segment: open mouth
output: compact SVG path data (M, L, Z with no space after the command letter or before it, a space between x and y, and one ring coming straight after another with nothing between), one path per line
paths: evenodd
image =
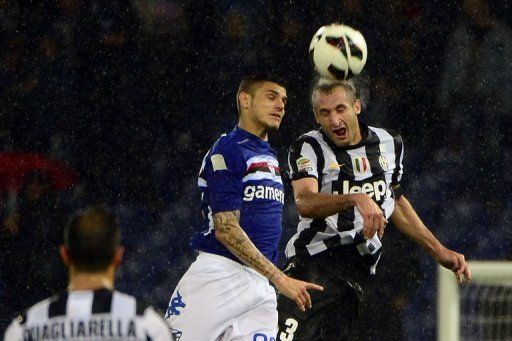
M347 132L345 127L341 127L339 128L333 129L331 130L336 137L342 139L340 138L345 138Z

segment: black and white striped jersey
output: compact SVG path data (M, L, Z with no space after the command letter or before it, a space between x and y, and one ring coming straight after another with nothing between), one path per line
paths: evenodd
M143 340L172 340L170 329L162 318L151 307L145 308L138 303L134 297L119 292L106 289L99 290L65 291L38 303L30 308L11 323L5 334L4 341L33 340Z
M403 153L403 143L399 134L380 128L370 127L360 123L361 132L363 137L362 141L356 145L345 147L337 147L321 129L308 132L297 139L289 149L289 168L292 181L312 176L318 180L319 192L329 194L367 193L382 209L388 219L394 210L395 198L399 193L399 187L403 171L402 163ZM361 257L366 268L373 274L382 250L382 245L377 235L366 241L362 234L363 220L355 206L324 219L299 217L298 231L287 244L286 253L288 258L299 254L314 255L331 248L341 245L353 245Z

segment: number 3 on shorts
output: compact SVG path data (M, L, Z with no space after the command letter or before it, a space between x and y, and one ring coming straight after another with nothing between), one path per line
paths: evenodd
M292 318L288 318L285 323L285 324L288 328L284 331L280 333L279 337L279 341L292 341L294 337L294 334L298 327L298 321Z

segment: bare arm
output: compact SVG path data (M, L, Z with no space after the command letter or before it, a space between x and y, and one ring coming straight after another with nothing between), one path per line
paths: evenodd
M376 232L382 237L385 226L387 222L380 207L367 195L362 193L354 194L344 194L338 195L319 193L318 188L318 181L314 178L304 178L292 182L297 209L302 217L311 218L325 218L348 208L357 207L363 218L363 233L367 238L371 238Z
M256 270L268 279L270 279L278 273L279 269L260 252L251 241L243 229L239 226L240 211L229 211L225 212L220 212L213 215L215 230L215 236L226 248L245 264L250 267Z
M443 245L439 241L424 224L421 220L408 200L402 195L395 203L395 209L391 217L393 222L401 232L407 235L418 244L422 246L429 254L435 258L437 262L446 268L453 271L461 282L463 276L467 281L471 281L471 274L463 255L448 249Z
M277 289L287 297L293 300L302 311L311 307L311 300L307 289L324 290L321 286L314 284L293 279L287 276L283 273L257 249L239 224L240 212L238 211L217 212L213 216L215 231L215 236L223 245L241 261L246 265L256 270L276 285Z

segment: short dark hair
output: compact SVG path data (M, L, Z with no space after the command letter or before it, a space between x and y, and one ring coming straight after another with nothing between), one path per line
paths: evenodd
M240 108L239 97L240 93L245 92L253 95L256 88L260 86L263 82L272 82L277 84L285 88L285 84L282 78L278 76L269 74L252 74L244 77L241 82L238 89L236 97L237 104L237 108L239 113L241 112Z
M64 239L65 246L67 247L70 259L74 266L80 271L85 271L92 272L104 270L111 264L118 246L120 245L121 235L120 227L116 216L107 209L100 206L87 208L74 214L65 230Z
M359 98L357 90L355 84L350 80L332 80L321 78L315 84L311 92L311 102L314 110L314 101L317 93L330 94L335 88L339 87L344 89L351 100L354 102Z

